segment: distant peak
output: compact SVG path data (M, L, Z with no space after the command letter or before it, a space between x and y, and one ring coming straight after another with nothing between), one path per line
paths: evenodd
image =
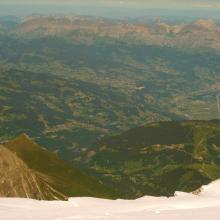
M197 20L196 20L194 24L197 26L203 27L207 29L211 29L215 27L216 26L215 22L211 19L199 19Z
M24 148L22 147L34 148L32 147L37 148L35 147L39 148L40 146L32 139L25 133L23 133L16 138L7 142L5 145L7 146L16 147L21 147Z
M21 139L25 139L31 141L33 140L25 133L23 133L21 134L16 138Z

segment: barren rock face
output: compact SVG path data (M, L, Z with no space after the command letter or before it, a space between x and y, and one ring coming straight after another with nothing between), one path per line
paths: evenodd
M50 179L47 177L28 168L26 164L14 153L2 146L0 146L0 196L5 197L20 197L38 199L59 199L59 198L63 199L66 197L52 188L49 184Z
M42 148L25 134L23 134L18 137L1 145L0 146L0 197L19 197L36 199L41 200L66 200L70 197L82 196L89 197L87 196L110 198L115 198L110 190L95 178L70 165L61 159L56 155Z
M212 29L216 28L216 26L213 20L209 19L208 20L206 19L199 19L195 22L195 26L196 24L197 26L202 27L208 29Z
M14 31L14 33L23 36L27 36L31 37L36 36L58 36L74 42L78 41L82 43L90 44L98 37L109 37L113 39L126 39L127 37L134 42L140 41L147 44L154 45L165 46L163 45L174 47L191 49L189 48L200 49L205 47L219 51L220 49L220 28L212 19L199 19L191 23L185 23L174 25L164 22L159 22L155 25L151 26L149 25L135 24L123 22L106 22L94 19L94 20L79 18L76 20L67 18L53 17L41 17L36 16L23 21Z

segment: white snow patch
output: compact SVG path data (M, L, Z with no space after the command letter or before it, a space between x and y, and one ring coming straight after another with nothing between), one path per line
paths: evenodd
M157 197L147 196L134 200L111 200L91 198L70 198L69 201L38 201L29 199L7 198L0 198L0 219L5 220L29 220L27 219L36 220L117 220L115 219L124 220L144 220L148 219L153 220L181 220L185 219L190 220L220 220L220 180L213 182L207 186L203 186L199 195L195 195L191 193L176 192L175 196L170 198L164 197Z

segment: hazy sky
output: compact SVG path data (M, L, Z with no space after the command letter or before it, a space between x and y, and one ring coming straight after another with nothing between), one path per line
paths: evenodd
M14 15L25 16L35 14L65 14L67 13L76 14L98 16L114 18L132 17L149 16L171 16L186 17L207 18L211 18L220 20L220 0L0 0L0 16L5 15Z
M136 7L157 8L167 8L188 9L197 9L201 8L206 9L220 9L220 0L80 0L36 0L0 0L0 4L31 4L44 5L48 4L55 5L61 4L63 5L67 4L76 5L89 5L110 7L114 6L123 7Z

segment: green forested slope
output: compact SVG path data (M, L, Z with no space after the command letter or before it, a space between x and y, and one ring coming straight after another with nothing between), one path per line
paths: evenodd
M122 197L131 198L142 196L146 194L157 195L164 195L168 196L173 194L176 190L183 191L193 191L202 185L220 177L220 121L187 121L185 122L164 122L148 124L142 127L132 129L117 136L107 137L102 140L94 146L91 150L87 152L83 161L87 161L87 166L91 167L92 171L102 178L106 182L113 182L118 189L122 192Z

